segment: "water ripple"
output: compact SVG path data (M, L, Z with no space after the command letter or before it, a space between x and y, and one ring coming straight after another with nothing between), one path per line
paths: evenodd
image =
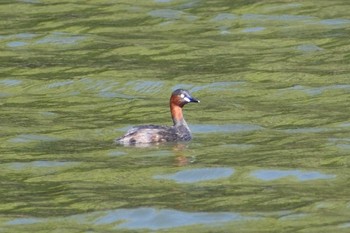
M327 19L325 20L321 20L320 23L325 25L334 26L341 25L341 26L346 24L350 24L350 20L348 19Z
M166 9L161 9L157 10L153 10L148 13L150 16L155 17L167 19L180 19L184 12L178 10Z
M57 44L74 44L78 42L79 41L86 39L86 37L85 36L71 35L67 33L57 32L55 32L41 39L36 41L37 44L50 44L48 43Z
M312 171L308 172L299 170L271 170L267 169L265 170L258 170L251 173L252 175L253 176L259 179L266 181L270 181L279 179L287 177L293 177L300 181L304 181L320 179L329 179L337 177L334 175L330 175L321 173L316 171Z
M4 165L8 168L16 170L30 169L37 168L55 168L67 166L74 166L80 163L76 162L69 162L51 161L34 161L32 162L17 162L2 164Z
M283 89L280 90L282 91L302 91L305 93L313 96L322 94L324 91L333 90L341 90L350 91L350 85L348 84L336 84L332 85L316 87L308 87L301 85L295 85L291 87Z
M24 46L28 44L27 42L19 41L15 41L7 43L7 46L10 47L19 47Z
M1 85L10 86L16 86L22 83L22 80L12 79L3 79L5 80L1 80L0 83Z
M258 125L248 124L234 124L218 125L214 125L202 124L204 125L196 124L192 125L192 123L190 126L191 130L195 133L237 133L255 131L263 129L264 128Z
M205 212L186 212L170 209L162 209L160 210L152 208L137 208L135 209L121 209L113 211L108 212L105 216L101 217L95 221L95 225L108 224L116 224L116 228L139 229L149 229L154 230L171 228L191 225L200 224L213 224L226 222L244 219L241 215L237 213L227 212L219 212L215 213Z
M215 22L219 21L232 20L237 19L237 16L233 14L229 13L219 13L218 15L214 17L211 21L215 21Z
M299 15L272 15L254 14L246 14L242 16L242 19L246 20L267 21L305 21L314 20L318 19L316 17Z
M266 29L265 27L253 27L251 28L246 28L242 30L242 32L249 33L258 32L262 31Z
M168 179L176 181L178 183L192 183L204 181L213 180L230 177L234 172L234 169L230 168L222 168L217 167L219 168L199 168L186 170L177 172L173 174L158 175L154 176L154 178L159 179Z
M28 134L22 134L14 138L8 140L13 143L27 143L31 142L50 141L55 141L59 140L59 139L52 137L44 135Z
M322 48L317 46L318 45L310 44L303 44L298 46L297 45L297 50L305 52L311 52L320 51L324 50Z
M33 224L42 222L42 220L37 218L17 218L15 219L8 222L7 221L7 225L18 225L29 224Z

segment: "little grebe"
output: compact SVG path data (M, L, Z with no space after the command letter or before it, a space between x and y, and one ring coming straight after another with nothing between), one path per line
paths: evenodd
M183 116L182 108L186 103L194 102L198 103L200 101L190 95L190 93L186 90L180 89L176 89L172 94L170 100L170 109L172 118L174 125L170 127L166 126L149 125L145 125L134 127L127 131L125 135L115 140L116 143L126 145L144 144L165 142L188 141L192 139L191 132Z

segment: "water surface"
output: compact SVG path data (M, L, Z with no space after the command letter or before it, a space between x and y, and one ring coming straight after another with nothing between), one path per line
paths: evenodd
M64 1L23 0L19 1L1 1L0 6L0 65L0 151L1 157L0 232L238 232L308 232L349 232L350 206L349 193L350 113L349 46L350 6L346 0L332 1L199 1L195 0L97 1L78 2L70 0ZM194 138L190 143L133 147L115 146L112 141L133 125L150 124L171 125L168 103L170 92L177 88L187 88L202 103L185 106L185 117L192 129Z

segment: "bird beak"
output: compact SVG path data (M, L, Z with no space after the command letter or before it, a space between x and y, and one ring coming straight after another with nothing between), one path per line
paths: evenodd
M189 99L190 101L188 102L193 102L197 103L201 102L199 100L193 97L190 97Z

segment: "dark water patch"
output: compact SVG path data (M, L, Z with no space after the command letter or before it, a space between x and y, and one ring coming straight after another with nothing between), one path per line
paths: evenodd
M214 168L198 168L185 170L177 172L178 173L171 174L157 175L153 177L156 179L167 179L176 181L178 183L194 183L203 181L207 181L219 179L226 178L230 177L234 172L234 169L230 168L218 167Z
M252 172L252 176L265 181L271 181L280 179L288 177L292 177L298 180L299 181L305 181L321 179L331 179L336 177L335 175L331 175L325 174L319 172L313 171L310 172L298 170L271 170L265 169L267 170L260 170Z

